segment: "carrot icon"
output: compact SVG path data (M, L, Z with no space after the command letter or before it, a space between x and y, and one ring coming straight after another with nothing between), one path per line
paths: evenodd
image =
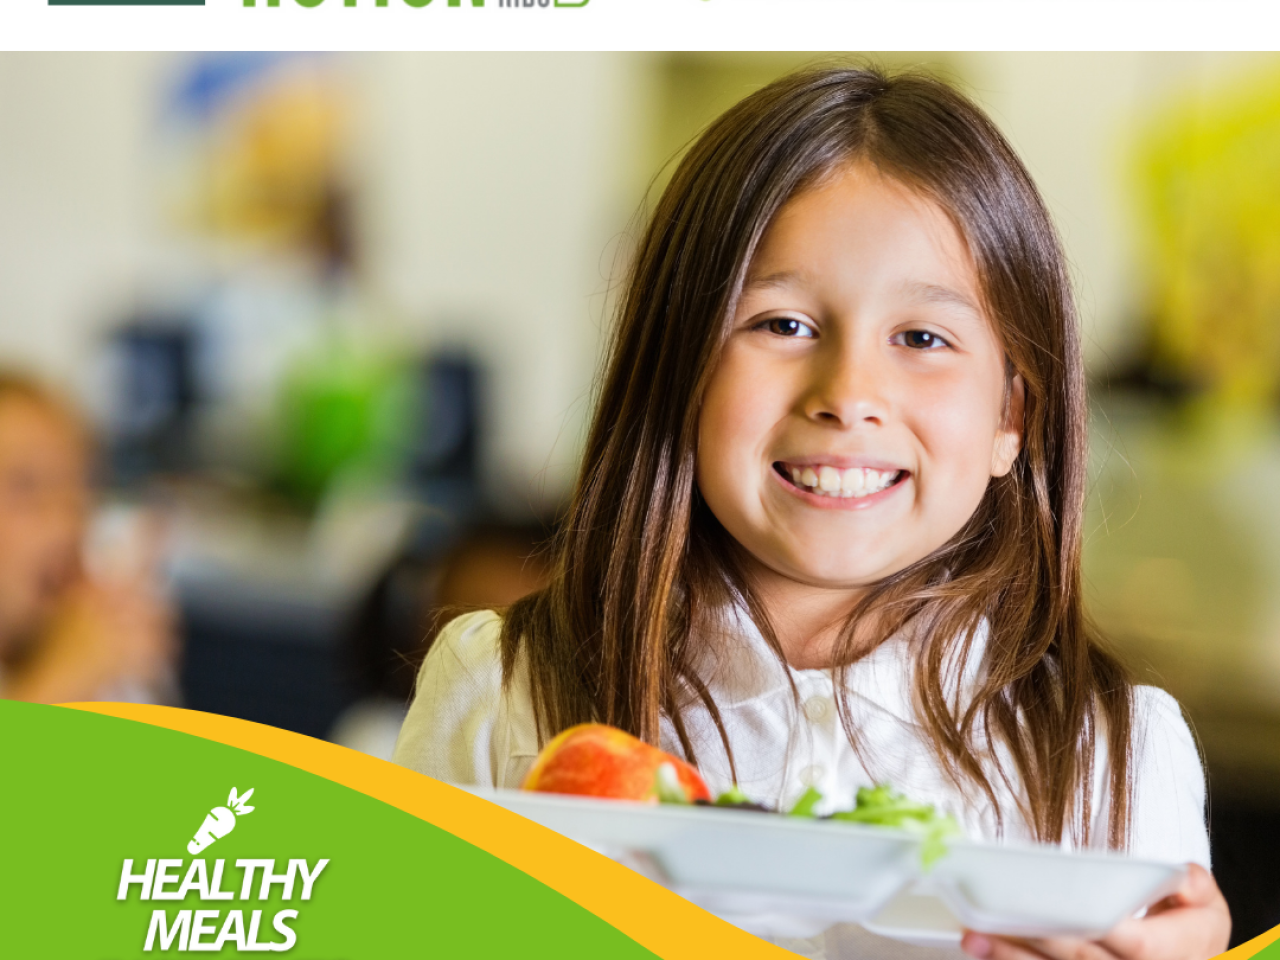
M227 806L215 806L205 818L201 826L187 846L188 852L193 855L199 854L218 839L230 833L236 825L236 817L251 813L255 808L246 804L254 791L252 787L242 796L238 795L237 790L233 787L228 798Z

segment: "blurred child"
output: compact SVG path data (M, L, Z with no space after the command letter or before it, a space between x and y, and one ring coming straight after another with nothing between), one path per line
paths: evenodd
M109 576L89 576L82 558L92 503L89 477L91 443L86 426L69 404L30 377L0 371L0 697L46 703L94 700L172 698L172 670L177 651L172 612L153 582L149 563Z
M549 534L543 527L492 523L472 526L443 556L433 559L401 557L380 577L357 615L348 643L347 662L361 698L339 716L329 736L330 741L385 759L390 759L413 692L415 674L440 626L464 611L506 607L546 585L550 571L538 548Z

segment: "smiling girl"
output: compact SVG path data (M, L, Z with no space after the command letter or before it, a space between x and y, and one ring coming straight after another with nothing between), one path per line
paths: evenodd
M929 78L835 69L792 75L747 98L709 128L679 166L642 239L623 302L571 509L554 549L555 575L549 587L505 610L460 617L443 632L424 664L395 759L441 780L516 788L547 739L580 721L611 723L696 763L714 792L737 782L750 797L785 807L813 785L834 805L847 804L857 787L882 781L956 816L971 837L1122 849L1147 858L1194 864L1181 891L1100 942L1020 941L966 934L964 949L979 957L1203 958L1226 948L1230 919L1208 867L1203 771L1178 705L1160 690L1135 686L1092 634L1082 608L1080 564L1086 437L1083 376L1074 306L1056 233L1029 175L990 121L960 94ZM873 941L830 934L826 950L875 956Z

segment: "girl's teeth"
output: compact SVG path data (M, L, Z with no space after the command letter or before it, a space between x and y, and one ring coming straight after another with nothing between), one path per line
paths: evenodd
M806 489L815 494L840 498L859 498L882 491L892 485L898 475L898 471L882 471L860 468L841 470L821 464L816 470L812 467L785 467L795 485Z

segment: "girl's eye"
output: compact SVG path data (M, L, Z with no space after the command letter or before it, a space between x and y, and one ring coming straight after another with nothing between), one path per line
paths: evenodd
M762 326L770 332L783 337L794 338L812 338L817 335L813 328L801 321L791 317L774 317L763 322Z
M935 350L950 345L938 335L924 330L908 330L895 337L904 345L915 350Z

